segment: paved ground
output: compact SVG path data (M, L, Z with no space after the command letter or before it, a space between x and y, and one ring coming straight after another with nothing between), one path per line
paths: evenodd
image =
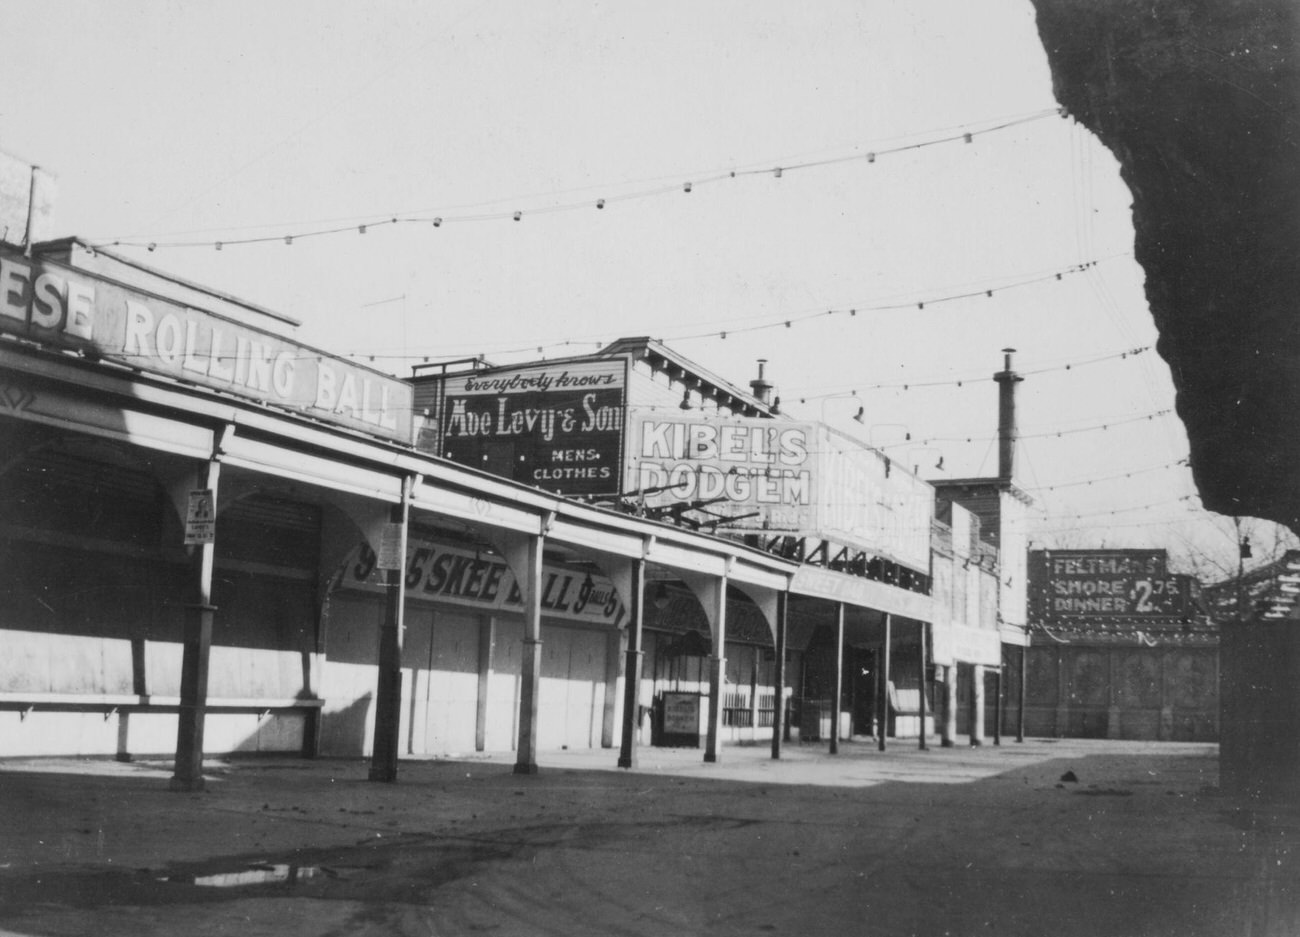
M614 752L552 753L536 777L516 777L507 758L404 762L396 785L370 783L365 762L249 759L210 762L207 792L172 794L167 763L40 759L0 763L0 933L30 935L584 935L1025 935L1029 937L1295 937L1300 934L1300 872L1293 842L1300 836L1300 807L1240 802L1218 794L1216 748L1208 745L1029 740L1022 744L920 751L901 742L882 755L869 744L848 744L833 758L819 748L791 746L777 763L761 748L726 748L720 765L703 765L698 751L642 749L636 771L617 771Z

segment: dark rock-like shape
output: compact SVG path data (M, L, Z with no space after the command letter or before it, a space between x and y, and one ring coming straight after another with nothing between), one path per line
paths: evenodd
M1160 335L1157 349L1170 366L1177 393L1177 409L1189 434L1193 474L1205 507L1221 513L1269 518L1300 532L1300 27L1299 0L1033 0L1058 101L1116 155L1133 196L1136 258L1145 271L1148 302Z

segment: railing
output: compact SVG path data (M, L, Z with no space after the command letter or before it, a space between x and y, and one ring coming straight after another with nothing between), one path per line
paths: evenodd
M747 728L772 728L775 722L775 709L777 696L775 691L758 691L757 696L757 706L752 706L750 689L727 692L724 699L723 716L723 724L730 727Z
M723 710L723 722L724 726L748 728L753 726L753 712L750 705L750 698L748 690L727 692L725 695Z
M26 692L0 692L0 710L18 710L22 719L35 710L103 711L106 717L119 710L139 712L180 710L182 700L176 696L125 694L83 694ZM324 701L317 698L233 698L207 697L204 708L209 711L256 712L264 713L273 711L322 709Z

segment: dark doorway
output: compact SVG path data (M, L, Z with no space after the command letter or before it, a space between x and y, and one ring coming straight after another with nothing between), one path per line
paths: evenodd
M850 647L846 653L845 666L847 671L845 685L850 695L852 716L852 735L874 737L877 703L879 691L876 650L869 648Z

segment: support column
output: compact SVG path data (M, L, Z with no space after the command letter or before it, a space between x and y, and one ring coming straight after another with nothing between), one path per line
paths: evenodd
M1107 739L1121 739L1121 710L1119 705L1117 681L1117 649L1112 646L1105 650L1107 666L1107 693L1108 699L1107 722Z
M983 665L972 665L972 674L970 708L970 744L973 748L983 745L984 727L984 704L985 700L984 679L985 669Z
M142 697L149 695L146 667L145 638L131 638L132 674L132 694ZM128 763L133 759L130 750L130 712L118 711L118 740L114 759L120 762ZM309 736L305 732L304 757L311 757L310 753L306 751L306 740Z
M204 748L204 727L212 630L216 607L211 603L215 545L214 539L194 545L191 570L194 601L185 606L182 665L174 774L168 786L174 791L200 791L204 789L202 767ZM220 467L219 450L201 472L196 481L198 488L211 492L212 501L209 507L214 521L217 513L217 495Z
M400 744L401 692L402 682L401 661L404 636L405 567L410 498L414 480L404 479L400 503L390 508L389 521L378 549L380 568L387 568L385 619L380 626L374 736L369 781L396 782Z
M725 690L725 656L727 577L725 573L712 585L713 599L713 653L710 658L709 716L704 761L708 763L718 763Z
M1023 743L1025 739L1025 733L1026 715L1025 710L1027 696L1026 692L1027 678L1027 644L1022 644L1020 650L1020 669L1018 689L1018 713L1016 742Z
M617 765L621 768L634 768L637 764L637 754L640 719L640 693L644 655L643 647L644 607L646 584L646 562L643 558L632 560L630 583L625 599L628 605L629 617L624 672L624 694L621 733L621 745Z
M1054 735L1058 738L1065 737L1069 731L1069 683L1067 679L1065 655L1063 648L1058 644L1054 649L1056 656L1057 684L1058 693L1054 721Z
M890 666L891 662L890 652L892 625L892 615L886 612L883 617L884 636L881 653L880 665L878 669L880 673L879 730L878 749L882 752L886 751L888 730Z
M1004 711L1003 695L1004 691L1004 667L1000 664L996 674L995 702L994 746L1000 746L1002 739L1002 726Z
M834 657L835 663L831 712L831 726L829 746L829 754L839 754L840 719L840 710L843 691L843 652L846 610L844 602L837 602L835 653Z
M517 743L517 758L513 773L529 775L538 773L536 757L537 745L542 651L541 628L541 593L544 534L527 537L526 543L511 552L516 555L512 563L517 577L523 572L520 584L524 599L525 620L521 667L519 718L519 733Z
M1174 719L1172 687L1172 678L1170 672L1170 655L1168 650L1161 650L1160 665L1161 708L1158 726L1157 739L1163 741L1173 740L1174 735Z
M928 700L929 685L928 680L927 655L927 635L928 625L924 622L918 622L918 632L920 667L919 685L920 689L919 710L919 732L918 749L927 751L928 745L927 732Z
M607 632L604 683L605 690L601 711L601 749L613 749L621 726L619 710L620 696L623 691L622 680L623 663L628 643L628 629Z
M481 752L486 750L490 682L494 667L494 657L496 626L495 616L487 615L479 619L479 636L478 673L476 707L475 750Z
M954 663L945 666L943 721L941 733L941 747L952 747L956 744L957 730L958 700L958 665Z
M781 758L781 748L785 726L785 714L786 702L784 694L785 660L788 629L788 590L777 593L777 604L774 665L773 676L775 691L771 749L771 757L775 760Z
M299 652L303 676L303 691L307 696L324 699L323 664L325 660L325 602L315 604L315 636L312 651ZM301 756L306 759L313 759L319 756L323 718L321 708L315 707L305 712L301 750Z

